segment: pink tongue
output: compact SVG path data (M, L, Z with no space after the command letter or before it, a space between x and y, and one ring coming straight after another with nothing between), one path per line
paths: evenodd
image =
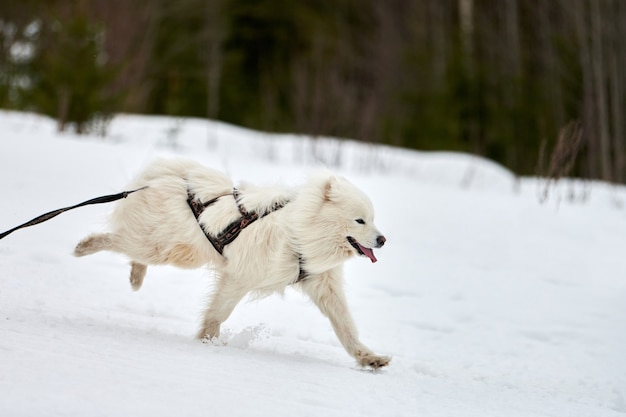
M366 256L370 258L371 262L373 263L377 262L377 260L374 254L372 249L368 248L365 247L359 244L358 245L361 250Z

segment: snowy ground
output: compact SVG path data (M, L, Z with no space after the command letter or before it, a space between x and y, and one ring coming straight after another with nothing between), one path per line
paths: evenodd
M155 156L181 154L230 173L236 180L300 183L313 166L312 152L327 163L340 162L340 171L370 195L377 210L377 223L389 241L377 254L378 264L356 258L346 265L348 300L364 342L377 352L394 356L390 367L379 372L361 371L342 348L325 318L296 291L239 306L224 326L223 346L201 344L193 339L212 276L208 270L185 271L167 267L150 268L142 291L130 292L127 261L119 255L101 254L79 259L70 256L74 246L86 234L103 229L110 206L93 206L66 213L46 223L16 232L0 241L0 416L595 416L624 416L626 407L626 189L599 183L585 186L575 183L552 190L547 204L537 202L541 187L535 179L516 180L501 166L465 155L442 153L427 154L286 136L279 137L203 121L123 116L113 121L107 138L56 135L53 121L28 114L0 112L0 232L50 210L123 190L127 181ZM591 191L586 203L568 201L572 191L578 195Z

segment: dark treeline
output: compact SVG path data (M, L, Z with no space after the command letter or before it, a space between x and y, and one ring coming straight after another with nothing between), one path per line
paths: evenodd
M626 182L624 104L626 96L626 0L349 0L24 0L0 2L0 107L39 111L57 118L61 129L71 122L79 132L117 112L208 117L263 130L337 136L426 150L456 150L473 152L498 161L520 174L536 174L549 164L551 149L567 149L567 136L575 122L579 152L571 174L620 182Z

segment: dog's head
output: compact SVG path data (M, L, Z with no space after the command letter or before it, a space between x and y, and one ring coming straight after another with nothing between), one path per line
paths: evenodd
M296 197L290 206L289 226L293 232L294 243L305 262L306 269L311 273L321 272L337 266L352 256L365 256L373 262L377 261L374 250L383 246L386 240L374 223L374 208L369 198L358 188L346 179L332 174L326 171L319 171L298 192Z
M356 255L368 257L373 262L377 261L373 249L382 247L385 243L386 239L377 228L374 223L374 208L369 198L358 188L344 178L330 175L327 179L324 186L324 193L321 213L323 218L333 224L333 232L338 234L337 238L340 245L346 252L351 252Z
M318 173L301 189L293 203L289 227L295 232L296 244L310 271L323 271L338 265L353 255L368 257L373 263L377 261L373 250L383 246L386 240L374 224L374 210L370 199L359 189L343 177L336 176L324 171Z

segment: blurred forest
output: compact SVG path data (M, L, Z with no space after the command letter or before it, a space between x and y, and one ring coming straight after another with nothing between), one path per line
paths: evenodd
M335 136L425 150L455 150L472 152L498 161L519 174L574 175L617 182L626 182L625 120L626 78L626 0L329 0L5 0L0 3L0 108L38 111L56 117L61 130L70 124L80 133L120 112L206 117L268 131Z

